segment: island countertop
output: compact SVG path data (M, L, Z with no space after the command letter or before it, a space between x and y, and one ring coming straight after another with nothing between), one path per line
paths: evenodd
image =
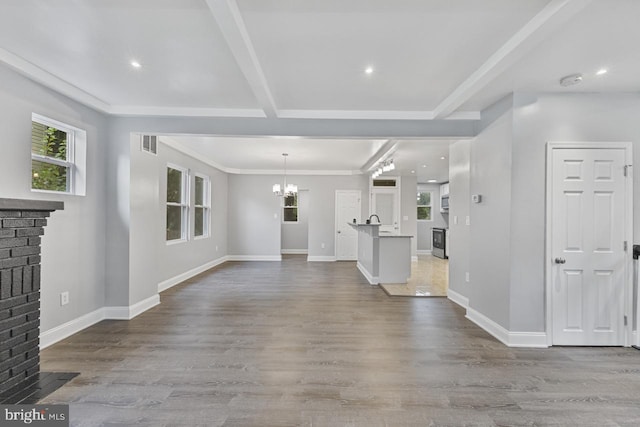
M411 273L411 251L410 240L413 236L390 231L380 231L381 223L367 224L362 224L346 222L358 231L358 252L357 267L363 274L370 284L375 285L382 283L406 283Z
M386 238L412 238L415 236L389 231L382 231L378 229L377 231L378 233L377 235L373 235L373 237ZM383 225L379 223L371 224L355 223L347 222L347 224L357 229L359 227L378 227Z

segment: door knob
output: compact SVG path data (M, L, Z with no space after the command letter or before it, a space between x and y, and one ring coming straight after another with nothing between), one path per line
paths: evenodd
M565 264L566 262L567 261L563 258L555 258L554 262L557 264Z
M338 230L337 233L340 234L341 234L341 230Z

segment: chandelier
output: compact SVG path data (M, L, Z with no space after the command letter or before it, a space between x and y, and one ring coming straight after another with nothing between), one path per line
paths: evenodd
M287 184L287 162L288 153L283 153L282 155L284 159L284 184L282 187L279 183L273 184L273 193L277 196L291 196L297 193L298 189L297 185L291 184Z

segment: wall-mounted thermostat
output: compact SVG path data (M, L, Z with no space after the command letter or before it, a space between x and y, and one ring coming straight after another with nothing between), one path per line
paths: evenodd
M471 198L473 203L481 203L482 199L482 195L478 194L475 194L471 196Z

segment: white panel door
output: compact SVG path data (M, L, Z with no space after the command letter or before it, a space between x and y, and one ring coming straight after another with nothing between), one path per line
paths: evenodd
M372 193L372 201L371 212L379 217L381 222L380 231L393 232L398 232L399 230L398 222L399 212L399 193L398 189L387 189L375 188ZM374 217L371 221L375 221Z
M624 345L624 332L625 252L624 248L625 232L625 149L573 149L555 148L552 155L552 204L551 208L552 272L552 323L553 345Z
M352 223L355 218L357 223L361 223L361 195L360 191L342 190L336 190L336 260L357 260L358 248L358 239L357 230L346 223Z

